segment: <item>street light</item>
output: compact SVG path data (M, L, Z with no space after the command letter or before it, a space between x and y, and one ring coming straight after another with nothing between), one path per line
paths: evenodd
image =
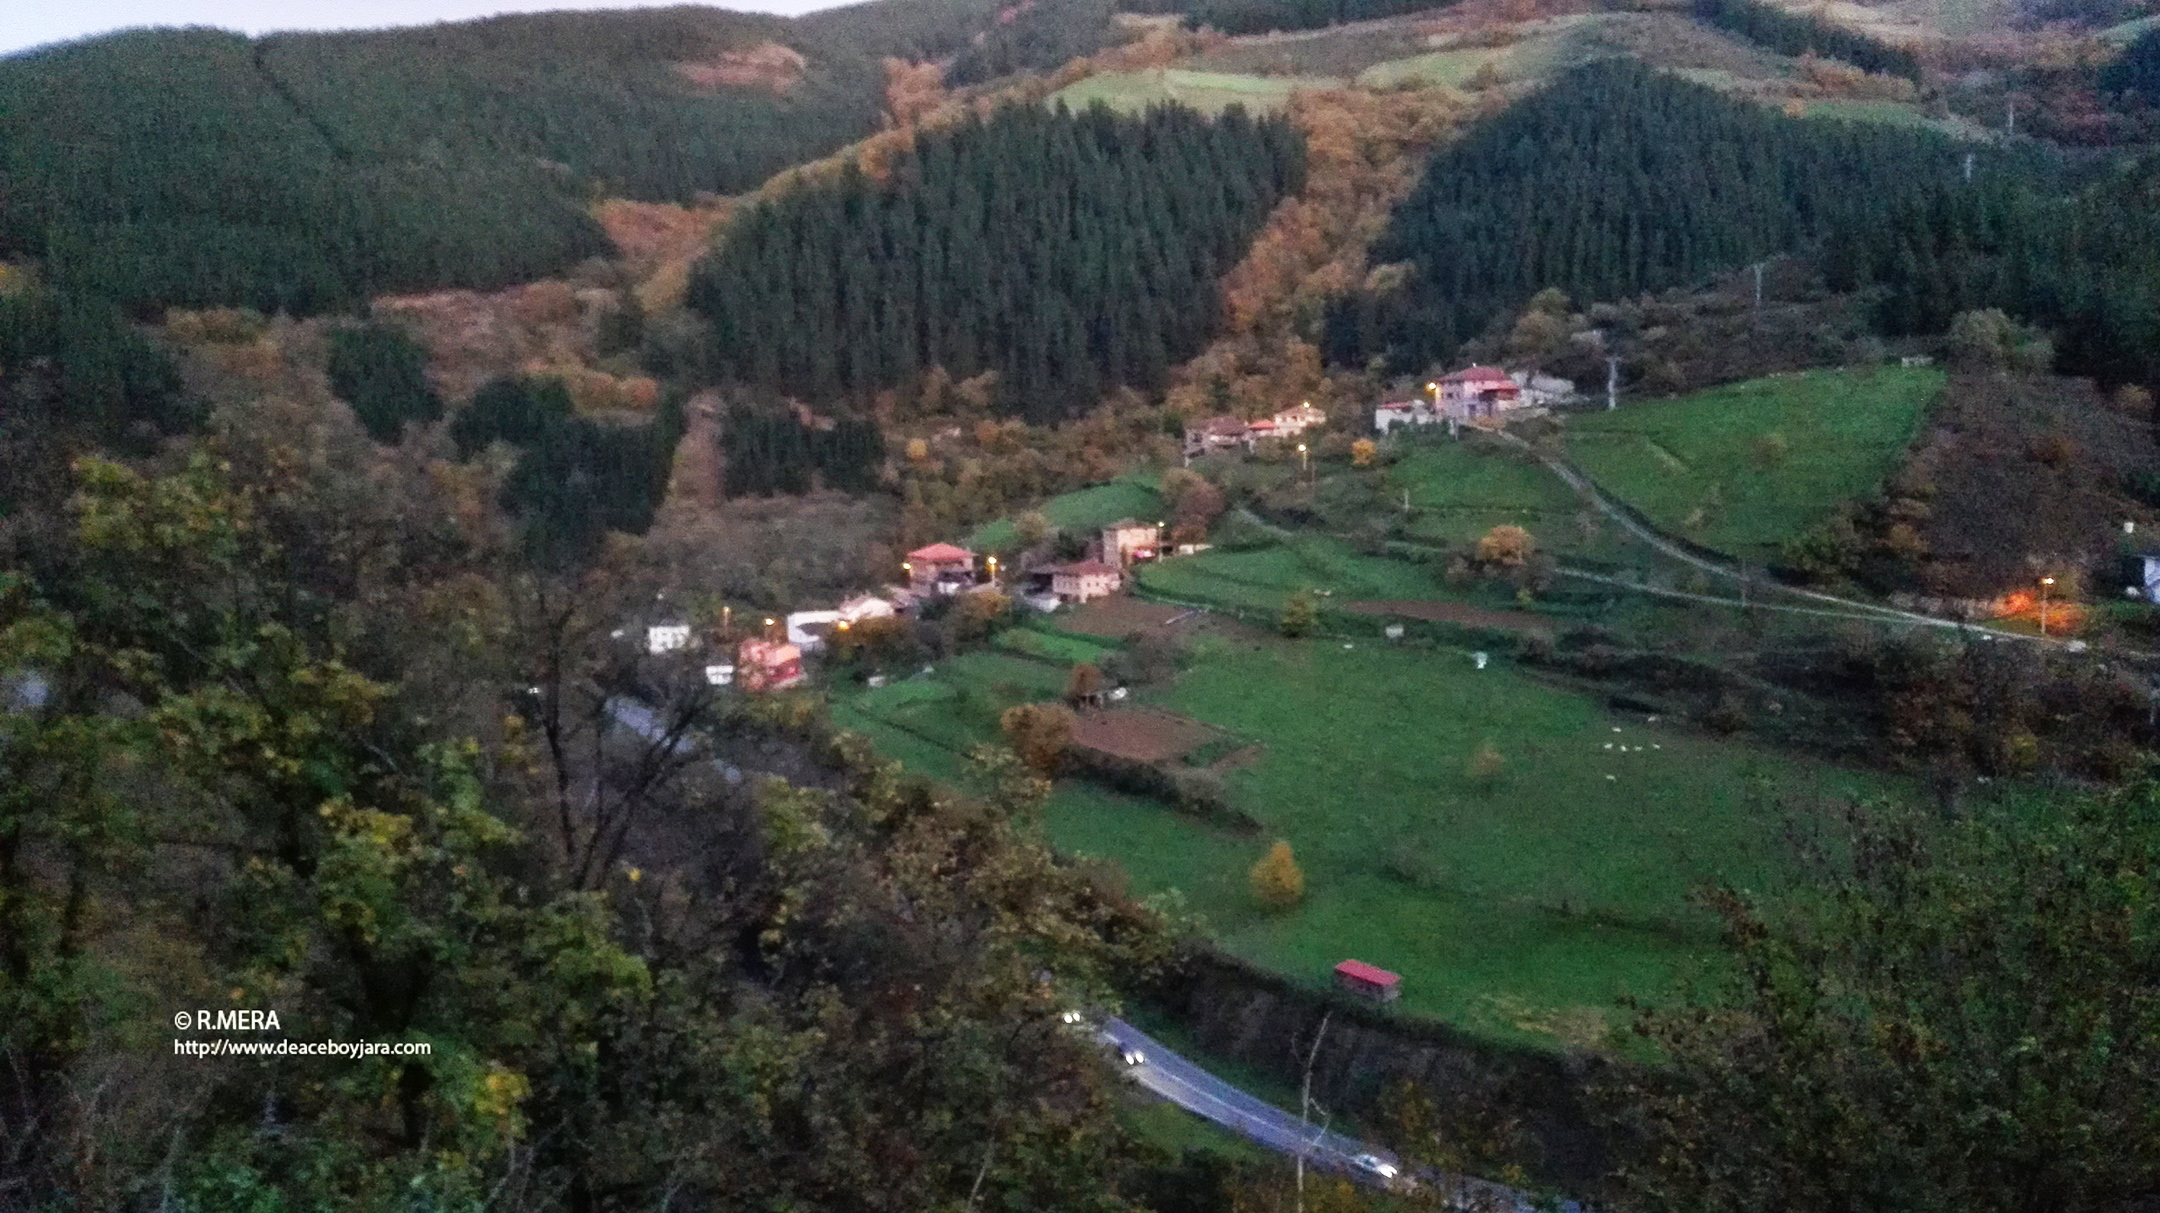
M1301 458L1301 472L1309 470L1309 460L1307 454L1307 448L1306 444L1300 443L1296 448Z
M990 581L994 584L997 579L996 567L998 562L996 556L989 556L987 560Z
M2041 632L2043 636L2048 634L2047 618L2048 590L2056 582L2052 576L2046 576L2041 579L2040 607L2039 618Z

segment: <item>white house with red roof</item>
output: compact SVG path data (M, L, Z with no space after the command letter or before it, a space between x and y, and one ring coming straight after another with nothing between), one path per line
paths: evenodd
M1061 600L1077 604L1116 593L1122 588L1124 576L1122 569L1099 560L1084 560L1052 569L1052 591Z
M1497 367L1475 365L1444 375L1437 381L1439 411L1442 416L1464 421L1491 419L1522 406L1522 387L1504 370Z
M908 552L905 567L912 590L919 595L951 594L975 583L975 554L967 549L941 542Z

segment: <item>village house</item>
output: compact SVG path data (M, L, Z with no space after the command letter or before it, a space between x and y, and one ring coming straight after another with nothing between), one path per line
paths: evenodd
M754 693L787 689L801 684L805 677L799 648L795 644L759 639L743 640L738 649L734 673L735 683L744 691Z
M1537 374L1530 371L1517 371L1509 375L1520 390L1522 406L1533 408L1547 408L1569 403L1577 398L1574 382L1559 377Z
M975 554L966 549L944 543L935 543L908 553L905 567L912 591L921 596L949 595L975 584Z
M1187 429L1185 437L1185 454L1189 457L1213 453L1234 448L1242 448L1249 451L1253 445L1254 437L1248 424L1233 416L1224 415L1207 419Z
M1052 572L1052 591L1062 601L1078 604L1116 593L1123 585L1123 572L1118 568L1098 560L1086 560L1054 568Z
M654 625L647 627L647 647L649 655L658 655L687 648L690 642L691 628L686 624L672 623Z
M1508 373L1497 367L1475 365L1443 376L1437 382L1439 412L1442 416L1462 421L1477 421L1495 418L1522 405L1522 389Z
M787 640L805 653L815 653L823 649L832 630L842 617L839 611L829 610L790 613L785 619Z
M1272 418L1273 429L1277 436L1286 437L1295 436L1324 423L1326 419L1325 412L1307 403L1303 403L1296 407L1278 412Z
M897 613L893 603L877 596L865 594L851 598L841 603L837 609L838 622L851 625L873 618L890 617Z
M1423 400L1381 403L1374 411L1374 430L1383 436L1398 426L1424 426L1434 424L1438 417L1431 405Z
M1123 568L1128 568L1137 561L1153 560L1159 554L1161 529L1158 523L1142 523L1129 517L1103 527L1100 541L1100 554L1103 562Z

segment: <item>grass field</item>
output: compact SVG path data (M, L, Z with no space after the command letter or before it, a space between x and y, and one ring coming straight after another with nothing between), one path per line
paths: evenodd
M1758 889L1780 872L1779 813L1766 790L1773 779L1785 803L1809 806L1881 788L1874 779L1693 734L1609 717L1586 698L1538 685L1502 665L1477 672L1464 656L1359 644L1259 642L1211 645L1160 704L1260 742L1261 758L1229 776L1233 799L1268 825L1266 838L1239 838L1135 800L1061 799L1048 815L1052 840L1064 851L1120 860L1141 894L1176 887L1228 950L1318 988L1335 962L1353 956L1405 974L1404 1009L1503 1037L1545 1041L1595 1037L1620 996L1662 992L1707 951L1711 926L1686 900L1694 882L1715 874ZM1251 899L1246 872L1275 836L1292 842L1306 877L1306 901L1290 913L1265 912ZM1470 757L1488 741L1503 755L1503 771L1487 786L1468 771Z
M1417 446L1390 469L1391 482L1408 491L1412 512L1409 530L1414 537L1431 543L1452 544L1473 540L1498 524L1520 525L1532 531L1544 548L1561 550L1580 545L1580 533L1573 520L1586 508L1573 492L1549 472L1525 459L1499 452L1481 451L1461 443L1441 442Z
M1716 875L1759 890L1779 879L1786 811L1807 815L1841 799L1884 791L1887 781L1695 733L1611 716L1590 699L1532 681L1503 663L1478 672L1461 652L1217 635L1196 641L1194 663L1173 686L1145 694L1144 702L1198 719L1261 747L1257 759L1227 775L1232 801L1267 824L1262 838L1247 837L1075 779L1060 780L1045 815L1049 839L1065 854L1117 860L1140 896L1176 890L1226 949L1318 989L1335 962L1352 956L1405 974L1403 1009L1506 1040L1587 1043L1603 1030L1624 994L1658 995L1710 954L1711 924L1687 902L1695 882ZM1055 696L1065 673L1054 663L989 651L938 662L933 674L834 697L835 722L869 736L883 752L936 779L960 778L967 746L996 738L996 713L1011 703ZM1307 900L1289 913L1264 912L1251 898L1246 871L1275 837L1291 841L1306 876ZM1281 575L1284 553L1222 553L1257 560L1246 572ZM1488 742L1502 758L1491 780L1474 773L1470 759Z
M1320 536L1302 536L1250 551L1213 550L1143 566L1137 577L1144 590L1176 600L1252 608L1267 611L1279 610L1290 593L1299 589L1321 590L1343 599L1410 599L1437 596L1438 586L1433 571L1403 561L1362 555L1339 541Z
M1466 48L1434 52L1380 63L1366 69L1357 76L1356 83L1364 88L1385 89L1411 83L1460 87L1489 62L1503 77L1513 74L1513 47L1496 48Z
M1914 436L1946 377L1936 368L1882 367L1813 371L1734 384L1673 400L1639 403L1617 411L1583 414L1569 421L1570 455L1604 488L1668 528L1715 549L1753 560L1775 557L1784 544L1826 519L1843 503L1867 496L1882 483Z
M1000 632L994 642L997 647L1033 658L1064 663L1099 662L1114 646L1066 633L1052 632L1029 627L1016 627Z
M1155 487L1158 477L1151 474L1137 474L1048 499L1039 510L1059 528L1089 533L1107 524L1128 517L1149 521L1162 519L1163 501ZM1008 552L1019 546L1011 518L986 523L970 536L968 542L977 551Z
M1068 86L1046 99L1049 104L1061 102L1076 111L1100 102L1121 113L1137 113L1155 105L1180 104L1213 115L1236 103L1254 114L1277 111L1294 91L1303 89L1340 87L1342 81L1321 77L1273 77L1164 68L1135 71L1099 73Z

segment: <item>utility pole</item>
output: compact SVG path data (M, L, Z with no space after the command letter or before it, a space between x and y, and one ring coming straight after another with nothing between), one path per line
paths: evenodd
M1754 281L1754 296L1753 303L1754 311L1759 314L1762 306L1763 284L1763 274L1766 262L1758 261L1752 265Z
M2006 111L2006 135L2014 137L2016 132L2015 127L2015 102L2014 97L2006 97L2005 103Z
M1310 1147L1310 1139L1304 1135L1309 1126L1311 1106L1310 1091L1312 1072L1325 1031L1332 1014L1331 1009L1323 1017L1305 1061L1301 1087L1301 1144L1296 1157L1296 1185L1298 1213L1304 1213L1304 1176L1306 1155Z
M1975 163L1975 153L1968 152L1965 156L1963 162L1963 177L1965 182L1970 184Z
M1608 356L1607 404L1608 411L1617 409L1617 369L1620 359L1616 356Z

